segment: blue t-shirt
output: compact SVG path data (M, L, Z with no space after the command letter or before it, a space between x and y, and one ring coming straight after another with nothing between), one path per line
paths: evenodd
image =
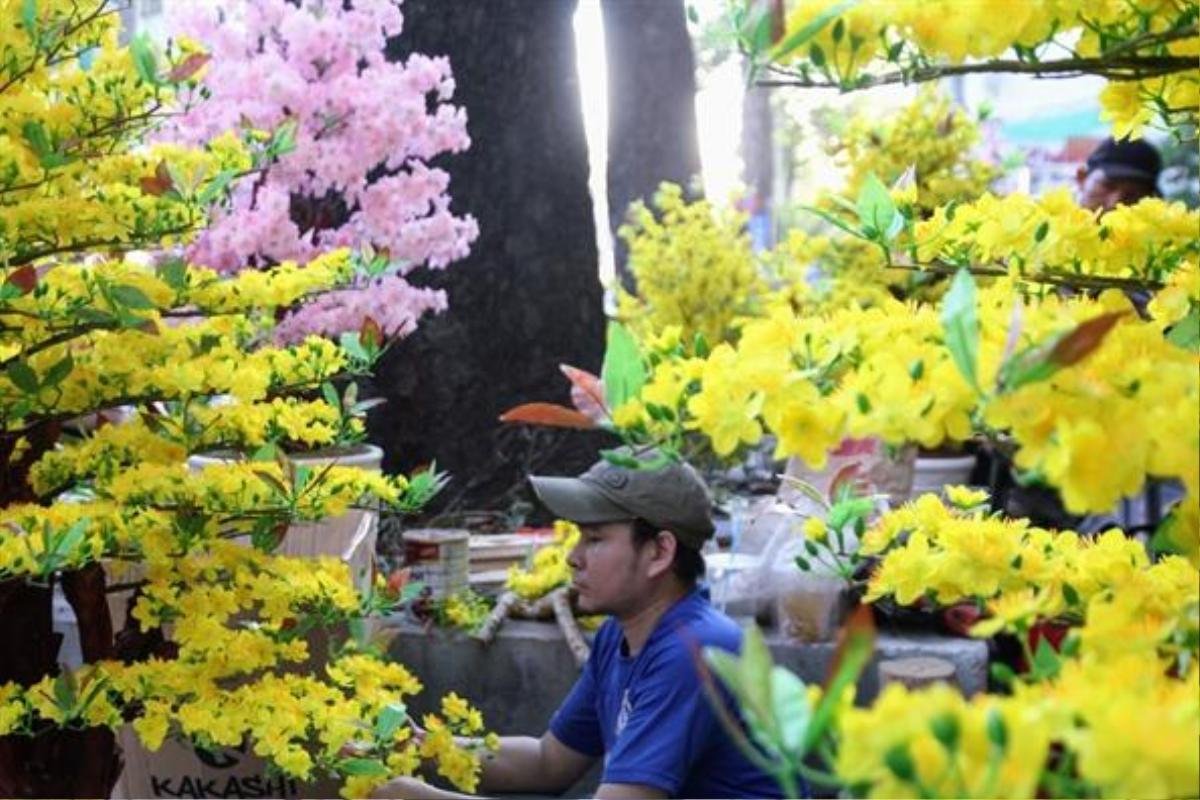
M737 653L741 645L741 631L731 619L712 608L697 590L675 603L662 617L640 652L631 658L626 652L622 630L613 618L606 621L596 635L592 652L578 681L550 723L550 731L565 745L585 755L605 755L602 783L641 784L658 788L672 797L700 798L781 797L778 785L743 756L721 726L702 687L698 667L702 647L715 646Z

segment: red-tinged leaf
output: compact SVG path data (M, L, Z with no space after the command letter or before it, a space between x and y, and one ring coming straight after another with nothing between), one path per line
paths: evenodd
M145 194L157 197L165 194L173 188L174 184L165 161L160 161L156 168L154 176L139 178L139 186Z
M167 75L167 79L172 82L182 82L192 77L204 66L211 60L211 55L206 53L192 53L174 67Z
M943 623L949 631L955 635L963 637L969 637L969 630L984 617L982 613L973 603L960 603L945 609L942 613Z
M842 467L835 475L830 484L827 498L830 504L838 500L844 487L849 487L854 495L865 495L870 493L870 489L866 475L862 474L862 465L858 462L852 462Z
M825 688L827 692L831 687L829 683L837 677L844 664L850 667L850 662L856 662L864 658L864 654L873 650L876 637L876 631L872 609L869 605L860 604L850 615L839 634L837 645L828 670ZM862 665L856 665L860 671Z
M22 294L27 294L33 291L37 284L38 280L38 275L36 269L30 265L25 265L9 273L6 278L6 282L18 288Z
M597 423L601 422L609 416L606 404L603 383L599 377L587 371L565 364L560 364L560 369L572 384L571 393L571 399L576 408Z
M360 331L360 339L363 344L378 347L382 345L383 341L383 333L380 324L368 315L363 321Z
M409 583L411 572L410 568L402 568L391 573L387 580L387 593L392 596L399 596L402 592L405 586Z
M771 0L771 32L770 41L772 46L776 45L783 37L785 30L785 9L783 0Z
M536 402L523 404L512 408L500 415L500 421L508 423L520 423L577 429L591 429L596 427L595 422L587 415L577 410L550 403Z
M1061 367L1070 366L1080 361L1098 348L1108 334L1120 319L1128 313L1126 310L1106 313L1082 323L1066 335L1055 345L1048 358L1050 362Z

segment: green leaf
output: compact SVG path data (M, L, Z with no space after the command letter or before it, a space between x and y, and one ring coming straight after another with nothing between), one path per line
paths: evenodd
M38 30L36 0L23 0L21 8L21 19L22 25L30 39L36 45L38 41Z
M943 301L941 314L946 346L956 366L973 388L978 392L977 364L979 341L979 326L976 308L976 287L973 277L966 268L958 270Z
M915 359L909 366L909 375L913 381L918 381L922 378L924 370L923 360L919 359Z
M206 205L223 193L237 174L234 170L227 169L221 171L202 187L196 198L201 205Z
M401 703L393 703L386 706L380 713L376 720L375 731L376 738L386 743L392 740L395 733L408 718L407 707Z
M1061 669L1061 660L1058 654L1045 637L1039 639L1038 645L1034 655L1033 666L1035 675L1042 679L1054 678Z
M277 460L278 454L278 449L275 442L267 442L259 448L250 456L250 460L255 461L273 461Z
M69 712L72 708L74 704L75 696L72 685L73 682L71 677L72 673L68 670L64 670L55 679L52 686L55 703L59 709L65 712Z
M1049 221L1043 221L1036 230L1034 236L1035 242L1039 243L1043 241L1048 234L1050 226Z
M829 7L800 29L782 40L769 52L769 60L778 62L806 45L832 21L851 7L856 4L857 0L845 0L845 1Z
M601 374L601 378L604 385L605 399L609 408L616 409L629 400L637 396L646 380L645 369L637 343L631 333L620 323L613 321L608 324L606 349Z
M799 569L806 572L811 571L812 568L809 560L797 554L794 558L795 563Z
M823 68L826 63L826 59L823 48L815 42L810 45L809 52L809 59L817 68Z
M118 285L111 288L111 296L121 304L131 309L144 310L157 307L144 293L141 289L131 285Z
M1002 753L1007 749L1008 734L1006 725L1002 716L998 709L993 707L988 713L986 723L986 730L989 741Z
M898 230L892 233L899 212L887 188L873 172L866 176L857 198L856 205L860 227L866 235L873 240L892 238Z
M874 503L870 498L850 497L839 501L832 506L828 516L827 525L832 530L838 530L858 519L864 518L872 513L874 509Z
M1006 686L1011 686L1017 677L1015 671L1008 665L1002 662L992 662L989 668L992 678L998 682Z
M1062 591L1064 599L1070 606L1078 606L1080 603L1080 597L1076 589L1071 584L1063 582L1062 587Z
M779 727L779 731L784 749L790 753L798 752L802 746L811 717L811 710L805 685L801 679L782 666L774 666L770 674L772 710L773 716Z
M326 381L321 384L322 399L330 406L336 409L341 408L341 401L337 394L336 389L330 382Z
M638 459L626 453L616 449L608 449L600 451L601 457L608 462L616 466L628 469L638 469L640 466Z
M70 373L73 369L74 365L72 355L68 354L52 366L46 373L42 380L43 386L48 387L54 387L61 383Z
M915 775L915 765L911 756L906 742L902 742L893 746L885 753L884 762L888 769L901 781L911 781Z
M170 287L177 291L184 289L187 285L187 263L181 258L174 257L162 262L157 268L156 272L158 277Z
M37 375L29 365L22 361L13 361L6 369L6 374L9 380L22 392L26 394L34 394L38 391L39 383Z
M832 40L835 44L841 41L845 32L845 24L843 19L838 18L835 22L831 30L831 34Z
M24 138L40 159L52 152L52 148L49 137L42 122L38 120L27 120L22 127L22 131Z
M867 236L863 231L853 227L837 217L822 209L812 206L801 204L797 207L801 210L814 214L833 226L854 237L868 241L872 241L871 237Z
M1200 306L1193 306L1187 316L1175 323L1171 328L1166 337L1167 341L1177 346L1192 352L1200 352Z
M353 359L364 362L370 362L370 357L361 342L358 332L350 331L346 331L341 334L339 338L339 346Z
M156 58L150 38L147 34L143 33L133 38L129 45L129 51L133 61L136 72L143 82L153 85L159 85Z
M341 774L349 776L360 776L385 777L390 775L388 768L381 762L375 759L361 758L350 758L340 762L337 769Z

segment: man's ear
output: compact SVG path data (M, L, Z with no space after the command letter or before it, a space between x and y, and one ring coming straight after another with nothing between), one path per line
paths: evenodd
M648 549L651 554L647 565L649 576L653 578L670 571L674 562L676 552L679 544L674 534L665 530L661 530L652 541L648 542Z
M1088 170L1086 166L1081 165L1077 168L1075 176L1076 182L1079 187L1082 187L1086 181L1088 174Z

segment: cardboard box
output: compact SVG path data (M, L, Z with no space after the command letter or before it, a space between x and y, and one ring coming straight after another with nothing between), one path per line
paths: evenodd
M340 786L334 780L304 783L269 771L265 761L254 754L248 744L238 748L223 748L210 752L199 750L187 743L168 738L157 752L151 752L143 747L130 726L125 726L117 737L124 752L125 770L113 794L114 798L313 798L337 797Z
M120 798L313 798L337 797L340 785L333 781L303 783L270 772L265 761L254 754L249 744L236 748L222 748L214 752L199 751L189 743L168 738L155 753L146 749L130 726L125 726L118 735L125 762L124 770L112 796ZM336 555L351 566L353 579L360 592L368 587L371 580L378 521L376 512L355 510L335 519L292 525L277 553L293 556ZM309 674L323 667L330 637L323 632L315 631L308 636L310 659L295 668Z

